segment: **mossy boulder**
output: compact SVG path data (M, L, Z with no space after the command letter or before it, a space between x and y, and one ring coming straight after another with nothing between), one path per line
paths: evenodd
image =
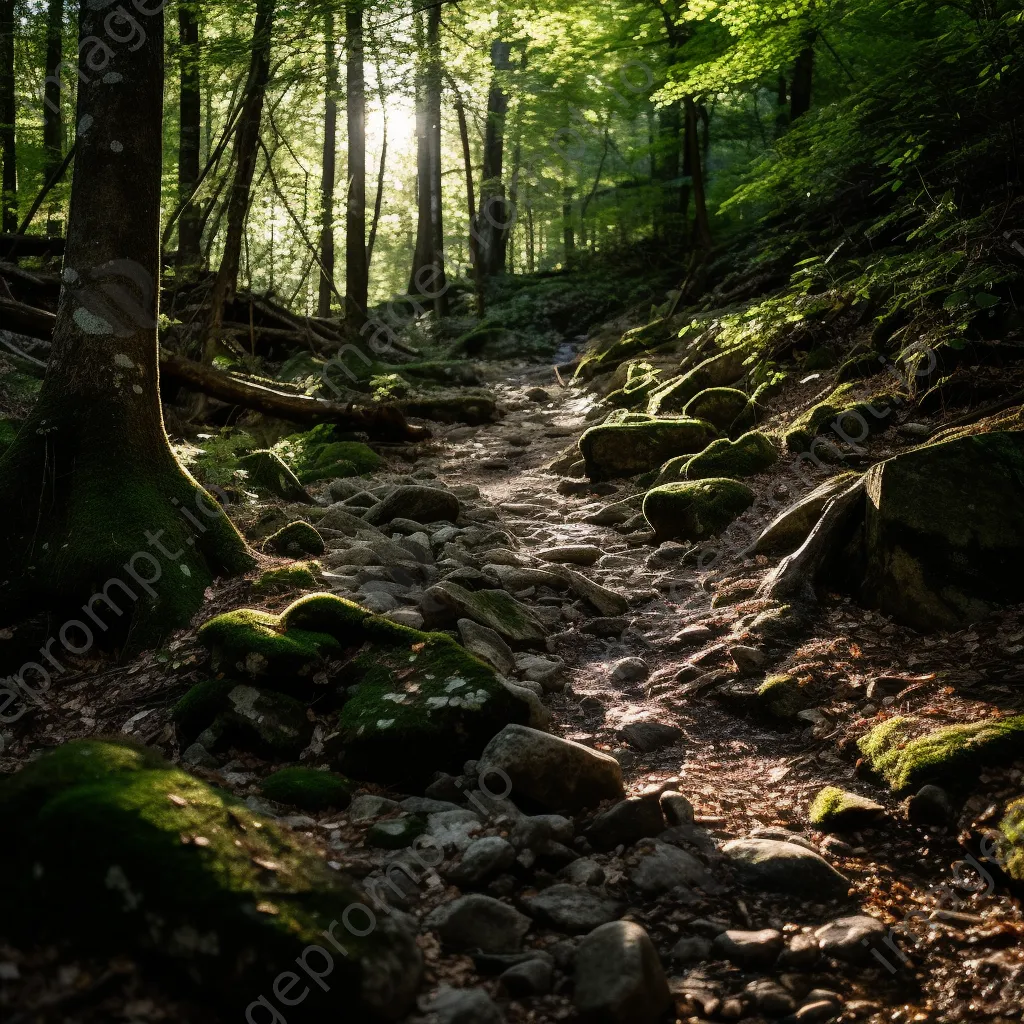
M274 801L299 807L305 810L319 811L329 808L345 809L352 799L352 783L345 777L336 773L303 767L287 767L279 770L266 777L261 784L261 791L264 796Z
M301 520L296 520L277 531L264 541L262 548L264 552L286 556L321 555L325 553L326 549L323 539L314 527Z
M642 407L646 408L648 394L657 385L661 372L649 363L641 361L629 363L624 385L606 396L605 401L616 408L632 410Z
M898 716L881 723L860 739L858 746L869 768L880 777L896 792L918 789L925 784L969 778L980 766L1000 763L1024 756L1024 715L950 726L915 736L918 725L913 719Z
M658 486L648 492L643 502L643 513L659 541L675 539L701 542L719 534L754 502L755 496L751 489L738 481L722 478L682 482Z
M461 508L460 500L451 492L443 488L420 485L404 485L396 488L367 512L363 519L366 524L377 526L386 524L398 517L425 524L443 521L455 523Z
M289 1020L314 1021L341 1014L352 1019L398 1019L411 1008L423 967L413 934L384 914L369 933L364 932L371 911L348 910L361 927L350 930L342 924L346 910L362 901L353 883L330 869L314 846L276 823L253 812L239 800L137 750L114 743L70 743L0 782L0 808L7 830L0 857L7 883L2 897L6 937L16 943L67 941L87 954L130 955L152 965L155 974L195 986L208 1002L234 1014L263 992L273 999L273 979L309 952L309 967L330 980L323 988L309 984L310 997L287 1015ZM322 934L329 929L345 952L341 954Z
M237 683L226 693L221 702L222 708L210 724L195 739L209 752L225 751L236 747L273 758L290 759L297 757L309 743L314 727L308 716L305 704L285 694Z
M784 436L787 449L792 453L801 453L811 450L817 450L827 444L838 450L838 443L857 445L874 435L884 431L895 423L893 413L902 403L900 397L882 392L860 402L849 400L853 385L845 382L835 389L826 399L807 410L788 428ZM829 436L818 445L814 444L815 438L827 432Z
M691 400L708 389L720 388L735 384L744 375L744 362L749 354L745 349L732 348L711 356L684 374L671 378L651 391L646 411L652 415L663 415L682 412Z
M312 483L326 479L343 478L373 473L385 464L378 454L363 443L345 438L333 424L320 424L308 431L287 437L275 447L276 452L293 468L299 481L304 484Z
M685 466L685 479L696 480L714 477L740 478L757 474L770 468L778 461L779 453L768 436L758 431L750 431L734 441L724 438L714 441L702 452L692 457Z
M803 688L794 676L784 673L768 675L757 690L757 707L760 713L769 718L784 721L794 719L798 713L808 707L808 700Z
M314 569L318 567L317 563L297 562L290 565L264 570L252 585L254 590L261 592L267 592L316 589L319 585Z
M1014 431L967 436L913 450L872 467L865 476L867 501L865 527L867 566L863 592L865 600L907 624L920 629L956 629L989 613L997 606L1024 601L1024 432Z
M722 432L732 434L750 429L756 420L755 408L745 393L737 389L725 387L706 389L689 401L682 411L684 416L704 420L711 423Z
M698 420L681 418L677 419L646 420L608 425L604 424L589 429L580 438L579 447L586 464L587 475L594 481L633 476L659 467L675 456L700 452L717 436L717 432L711 424Z
M999 860L1007 874L1018 882L1024 881L1024 798L1009 803L1000 824L1000 835L997 846Z
M641 353L676 340L678 330L682 320L678 318L660 318L648 324L627 331L604 351L595 356L592 361L596 364L596 373L608 370Z
M277 454L269 450L258 450L238 458L239 468L245 471L248 485L257 491L290 501L311 504L312 500L296 476Z
M467 619L492 629L507 641L517 645L527 645L545 640L548 631L529 606L518 601L504 590L482 589L471 591L457 583L446 580L428 589L426 596L437 610L447 610L447 619L452 622L461 619Z
M401 815L401 816L377 822L369 829L366 835L367 846L390 850L398 850L410 847L418 837L426 831L426 822L422 817L415 815Z
M809 822L824 831L835 832L854 830L875 825L885 813L884 807L877 802L857 794L846 791L834 786L826 786L817 794L809 810Z

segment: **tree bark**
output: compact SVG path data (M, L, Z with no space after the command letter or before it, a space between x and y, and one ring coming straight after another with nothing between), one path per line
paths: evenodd
M564 262L565 268L571 268L575 263L575 234L573 220L573 191L571 186L565 186L563 193L562 220L563 234Z
M705 190L701 151L698 133L698 114L696 104L692 96L685 96L684 100L686 143L688 154L695 211L694 232L696 244L703 249L710 249L712 245L712 238L706 206Z
M482 317L485 313L485 299L483 279L483 269L481 265L479 246L479 234L475 225L476 213L475 193L470 140L464 102L455 81L450 78L450 84L454 93L460 134L466 183L469 235L468 245L470 262L473 270L477 304L477 315Z
M817 36L816 30L809 30L804 35L804 47L798 55L794 66L790 100L790 118L791 122L808 112L811 106L814 63L814 46Z
M95 75L82 58L76 122L92 125L78 137L62 289L46 376L34 410L0 461L0 491L8 497L0 540L0 619L10 621L42 608L76 620L74 642L88 649L100 635L140 644L186 623L201 605L215 571L241 571L253 564L245 544L220 508L178 464L164 432L160 405L157 332L162 145L164 16L160 10L145 17L145 39L136 48L116 47L103 76ZM102 35L104 12L82 0L79 22L82 39ZM178 510L190 509L196 527Z
M256 166L262 116L269 74L272 34L276 0L257 0L257 10L253 33L250 66L239 124L236 130L233 160L235 171L227 201L227 229L224 253L212 290L208 338L213 341L223 317L224 305L233 299L237 288L243 235L250 203L252 183Z
M16 91L14 57L15 0L0 0L0 156L3 162L2 179L0 183L0 230L12 234L17 228L17 219L16 109Z
M504 87L503 77L511 68L511 43L496 39L492 44L490 54L492 74L488 96L485 129L480 213L478 219L478 230L481 240L480 251L484 277L496 276L505 272L508 211L506 207L504 184L502 180L503 170L505 127L508 105L508 95Z
M201 220L198 205L189 201L198 184L200 171L201 120L200 53L200 36L197 6L187 0L179 0L178 9L180 53L180 70L178 182L178 201L184 204L178 226L179 237L177 259L177 272L180 280L194 277L199 268L201 244Z
M47 43L46 54L43 115L43 142L46 155L44 167L44 178L49 179L60 166L63 158L64 136L59 73L63 55L64 0L50 0L47 15Z
M346 318L355 328L361 328L366 321L368 298L368 270L366 244L366 135L363 16L362 0L349 0L346 16L346 86L348 142L348 193L346 211Z
M338 68L333 13L326 13L325 18L325 49L326 67L324 135L322 156L320 261L322 269L319 276L318 299L318 316L330 317L335 260L334 229L334 196L336 177Z

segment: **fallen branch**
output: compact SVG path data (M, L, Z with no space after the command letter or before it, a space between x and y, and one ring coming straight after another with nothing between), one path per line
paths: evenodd
M409 425L400 411L390 406L366 407L330 402L302 395L286 393L249 379L242 379L162 350L160 360L163 377L174 380L189 388L226 402L303 425L330 423L385 439L404 440L419 440L430 436L428 428Z
M46 340L51 339L56 319L55 314L14 300L0 298L0 314L4 327L15 332Z

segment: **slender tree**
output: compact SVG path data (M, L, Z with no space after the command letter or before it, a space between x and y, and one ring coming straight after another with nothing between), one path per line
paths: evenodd
M707 209L701 151L698 133L698 125L699 117L696 102L692 96L686 95L684 101L686 144L695 211L694 235L697 245L703 249L711 249L712 239Z
M799 53L794 65L790 98L790 120L794 121L810 110L812 99L812 89L814 69L814 47L817 37L817 31L810 29L803 34L803 47Z
M484 276L494 276L505 271L508 214L503 179L505 124L508 107L508 97L504 80L510 68L511 43L498 39L492 42L490 56L492 72L488 94L484 142L480 213L478 219L481 260Z
M359 328L365 322L368 299L368 268L366 242L366 132L363 23L363 8L361 0L350 0L346 12L346 87L348 148L348 192L346 209L346 319Z
M59 76L63 55L64 0L49 0L47 15L46 56L43 113L43 141L46 157L44 168L44 175L47 180L57 171L63 159L64 133Z
M15 0L0 0L0 156L3 162L2 179L0 186L0 230L10 233L16 232L18 217L17 187L16 117L15 42Z
M201 238L201 219L199 205L189 201L199 181L202 112L200 72L200 34L197 5L191 0L178 0L180 86L179 107L178 194L180 203L185 203L178 224L179 238L177 265L179 276L186 277L193 275L200 262Z
M325 47L326 69L324 134L322 157L320 258L321 266L318 291L318 316L330 317L333 294L333 280L335 261L334 228L334 195L336 178L338 66L333 13L329 11L325 16Z
M82 56L76 122L89 128L79 133L60 302L46 376L35 408L0 461L0 485L6 500L0 535L0 616L47 608L65 622L60 640L89 648L93 638L118 634L135 642L185 624L201 603L215 571L240 571L252 564L246 546L221 509L177 463L163 428L159 390L157 324L158 303L164 20L162 10L145 16L143 43L114 49L103 74L96 74ZM102 34L104 11L82 0L79 22L82 39Z

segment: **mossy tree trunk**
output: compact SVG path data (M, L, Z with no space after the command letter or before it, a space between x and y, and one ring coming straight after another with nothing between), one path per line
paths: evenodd
M0 531L0 619L7 621L41 608L86 624L95 637L131 634L133 643L185 623L198 608L215 571L240 571L252 563L246 545L218 505L177 463L165 433L159 400L157 326L160 195L162 153L163 13L137 18L142 45L113 47L100 71L86 62L95 52L83 46L77 115L78 138L61 296L47 374L36 407L0 463L0 492L5 496ZM80 38L103 37L103 11L81 0ZM86 631L78 631L73 642L81 645ZM89 602L106 591L108 601Z

